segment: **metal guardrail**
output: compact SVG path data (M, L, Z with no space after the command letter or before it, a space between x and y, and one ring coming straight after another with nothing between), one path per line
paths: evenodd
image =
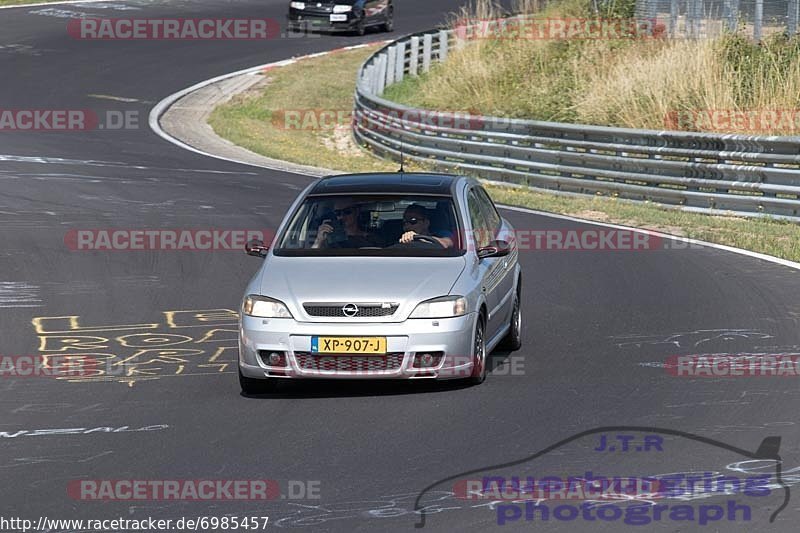
M630 129L491 117L415 109L381 98L387 86L428 71L433 63L445 61L450 50L466 43L452 30L433 30L404 37L387 45L370 57L359 70L355 98L353 129L356 140L379 155L399 160L401 150L406 158L420 161L443 171L465 172L481 177L539 188L574 193L610 195L628 199L676 205L705 212L729 211L748 216L768 215L800 222L800 137L758 136Z

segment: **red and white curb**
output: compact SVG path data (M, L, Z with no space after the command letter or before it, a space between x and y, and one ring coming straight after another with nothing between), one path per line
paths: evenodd
M274 69L294 64L304 60L320 57L350 50L358 49L380 44L389 44L392 40L383 40L344 47L256 66L222 75L203 81L172 94L161 100L151 109L148 119L149 127L158 135L169 142L184 149L212 158L256 167L281 170L293 173L307 175L300 171L242 161L203 151L185 143L170 135L161 128L159 120L171 105L185 96L209 85L231 78L242 75L250 75L267 72Z

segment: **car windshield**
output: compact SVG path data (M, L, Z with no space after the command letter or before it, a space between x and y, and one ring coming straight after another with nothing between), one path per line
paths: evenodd
M464 253L457 216L452 199L446 196L404 195L328 195L324 196L310 196L297 208L279 239L274 254L279 255L324 256L360 255L377 256L426 256L437 257L458 256Z

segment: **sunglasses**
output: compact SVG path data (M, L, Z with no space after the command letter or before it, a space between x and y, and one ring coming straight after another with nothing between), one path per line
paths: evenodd
M415 225L425 219L421 218L413 217L415 218L403 219L403 223L406 224Z
M347 216L351 215L354 211L355 210L352 206L347 208L341 209L335 209L333 210L334 214L338 217L343 215Z

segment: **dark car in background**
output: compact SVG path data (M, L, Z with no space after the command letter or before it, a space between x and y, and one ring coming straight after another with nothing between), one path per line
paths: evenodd
M290 2L288 17L288 26L290 31L302 31L351 32L357 35L364 35L368 27L379 27L382 31L389 32L393 31L393 24L394 6L392 0L325 0L321 1L294 1Z

